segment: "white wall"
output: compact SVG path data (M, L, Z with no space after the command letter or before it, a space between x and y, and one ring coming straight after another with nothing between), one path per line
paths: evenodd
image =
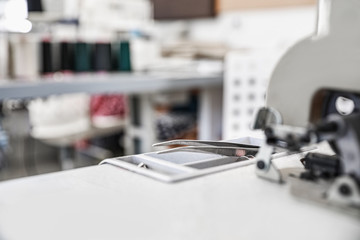
M156 24L158 35L165 39L174 40L174 36L178 35L182 32L187 31L190 40L205 42L209 42L224 43L232 48L247 48L288 47L298 40L313 33L315 29L316 15L316 7L292 7L277 9L258 10L229 12L223 13L213 19L209 19L166 22L157 22Z
M246 48L259 47L264 47L280 45L289 45L298 39L313 33L315 28L316 14L315 7L299 7L293 8L274 9L251 11L233 12L225 13L220 15L216 21L196 21L191 24L191 38L196 40L215 41L220 41L228 44L232 47Z

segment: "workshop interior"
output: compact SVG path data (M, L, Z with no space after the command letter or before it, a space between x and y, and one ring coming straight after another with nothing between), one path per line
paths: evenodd
M360 0L62 0L0 0L0 240L27 239L354 239L360 239Z

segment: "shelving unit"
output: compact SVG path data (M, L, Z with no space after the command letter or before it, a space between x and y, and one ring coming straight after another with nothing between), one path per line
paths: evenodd
M136 108L141 112L140 117L140 125L136 126L131 125L126 127L126 148L130 150L125 153L130 154L142 152L147 152L152 150L152 144L156 141L152 119L154 118L154 111L151 101L152 93L161 92L176 91L190 89L199 89L200 108L198 123L199 121L199 138L204 139L216 139L220 135L214 131L213 123L216 122L218 126L221 122L222 92L222 85L223 79L221 75L193 73L185 72L149 72L147 73L107 73L85 74L63 75L55 75L51 77L40 78L33 81L3 81L0 85L0 100L11 99L18 99L40 97L45 97L51 95L75 93L88 93L92 94L101 93L118 93L127 94L138 99ZM141 142L139 146L133 146L137 142Z
M160 72L156 73L116 73L82 74L42 78L36 79L36 81L14 81L6 80L0 83L0 99L21 98L43 97L55 94L62 94L83 92L84 93L111 93L113 92L127 94L141 94L162 91L181 90L195 88L202 88L217 87L222 85L222 76L209 74L187 73L177 73Z

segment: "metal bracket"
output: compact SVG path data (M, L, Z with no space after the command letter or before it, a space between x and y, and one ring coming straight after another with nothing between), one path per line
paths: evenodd
M280 172L272 163L272 155L274 151L275 148L272 146L266 144L260 148L259 152L256 156L256 172L258 176L268 180L280 183L282 182L282 177Z
M275 124L281 124L282 122L282 117L280 113L275 109L268 107L263 107L258 111L254 122L252 128L255 129L263 129L263 130L268 126Z

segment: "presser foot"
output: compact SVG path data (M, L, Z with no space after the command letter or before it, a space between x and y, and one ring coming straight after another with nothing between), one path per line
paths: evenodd
M360 218L360 192L359 187L356 181L352 178L348 176L343 176L335 178L330 180L320 179L313 180L305 179L295 176L289 177L290 189L291 194L299 198L308 200L322 204L326 206L334 208L349 214Z
M267 169L262 169L261 170L262 166L261 162L257 162L256 170L256 174L260 177L267 180L278 183L283 183L283 179L281 174L279 170L272 164L271 163Z

